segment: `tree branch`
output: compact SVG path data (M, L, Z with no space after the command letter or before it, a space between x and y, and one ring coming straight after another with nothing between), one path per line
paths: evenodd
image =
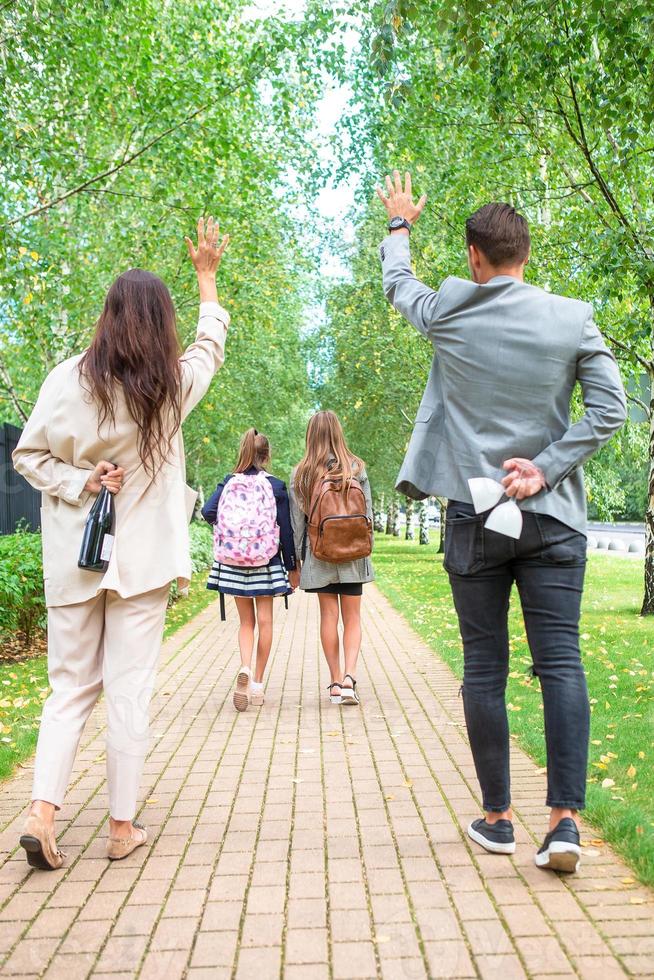
M28 414L22 406L21 402L26 401L19 397L13 385L9 374L3 361L0 359L0 379L3 388L6 392L15 410L24 423L28 418Z
M641 399L636 396L629 393L630 392L625 392L627 400L632 403L638 406L643 411L648 421L651 417L651 412L649 406Z
M638 363L650 374L654 371L654 361L649 361L626 344L607 332L603 331L605 337L611 344L621 350Z
M243 78L233 85L223 89L213 98L195 109L178 122L173 124L152 138L141 148L129 154L124 155L122 160L98 174L85 180L75 187L5 223L4 227L8 228L57 206L72 197L89 189L95 184L107 179L132 163L160 142L170 135L187 125L210 107L220 98L235 91L247 82L252 81L259 77L268 66L264 63L258 71Z

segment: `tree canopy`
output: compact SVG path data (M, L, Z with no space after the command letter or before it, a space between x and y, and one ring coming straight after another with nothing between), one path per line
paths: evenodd
M239 0L198 0L173 5L163 0L122 0L110 3L19 2L2 9L0 176L0 215L4 255L0 267L0 402L3 420L19 423L26 418L45 374L55 363L85 347L112 279L127 267L140 266L158 273L172 290L184 341L193 337L197 313L196 288L183 241L201 214L215 214L233 238L218 289L232 316L228 358L208 396L185 426L191 479L208 486L231 465L239 433L252 424L271 434L279 467L285 471L298 455L311 399L300 335L313 261L303 227L289 217L307 197L319 171L313 112L334 49L325 39L330 17L319 10L296 22L283 18L254 19L251 9Z
M173 292L185 341L193 335L197 299L182 240L200 214L216 214L234 241L221 273L220 292L233 317L226 363L206 399L185 425L190 478L205 490L232 464L239 434L252 423L272 437L275 469L284 477L301 452L305 419L319 404L341 413L354 449L366 459L377 492L391 492L426 376L431 349L387 304L381 292L377 245L385 233L385 216L373 197L373 184L394 167L413 171L415 186L429 194L428 208L411 240L417 275L436 287L447 274L467 275L463 233L464 218L487 200L509 200L530 220L533 250L527 278L535 284L594 302L598 324L619 360L632 403L632 421L587 467L591 513L601 517L645 515L648 529L645 611L654 611L654 267L653 14L646 0L556 0L422 0L307 0L302 13L289 15L283 1L258 7L243 0L119 0L60 4L52 0L15 0L0 6L1 43L0 218L3 252L0 268L0 403L3 421L24 420L45 374L56 362L85 347L111 279L128 266L146 266L161 275ZM329 179L358 186L353 214L354 240L348 244L316 211L316 195ZM335 134L320 133L319 117L325 92L334 79L351 97ZM337 251L346 273L338 279L323 276L323 253ZM315 329L307 316L321 302L325 313Z

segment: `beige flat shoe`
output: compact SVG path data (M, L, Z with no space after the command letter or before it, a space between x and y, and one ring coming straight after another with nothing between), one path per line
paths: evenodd
M254 690L251 692L250 703L254 706L261 706L265 703L265 698L264 689Z
M233 703L236 710L242 712L246 710L250 702L251 694L250 688L251 672L248 667L241 667L237 676L235 689L233 695Z
M58 849L55 836L40 817L30 812L26 819L19 842L25 850L28 863L31 867L43 870L55 870L61 867L66 855Z
M106 846L106 856L111 860L122 860L138 847L146 843L148 839L147 830L143 825L134 821L132 825L133 829L131 835L125 838L111 836L107 839Z

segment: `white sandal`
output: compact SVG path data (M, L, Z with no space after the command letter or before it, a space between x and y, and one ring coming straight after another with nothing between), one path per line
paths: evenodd
M333 704L341 704L342 700L341 692L342 688L341 684L337 682L328 685L328 689L330 696L330 702ZM333 692L334 687L338 689L338 691L335 695Z
M359 705L360 703L359 697L356 691L356 681L350 674L346 674L343 679L349 678L352 682L351 686L345 684L341 685L341 703L344 705Z

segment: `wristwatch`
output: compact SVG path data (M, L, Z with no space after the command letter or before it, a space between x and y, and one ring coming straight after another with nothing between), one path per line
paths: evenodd
M406 228L410 234L412 227L411 223L406 219L400 216L396 216L392 218L391 217L388 227L389 232L402 228Z

